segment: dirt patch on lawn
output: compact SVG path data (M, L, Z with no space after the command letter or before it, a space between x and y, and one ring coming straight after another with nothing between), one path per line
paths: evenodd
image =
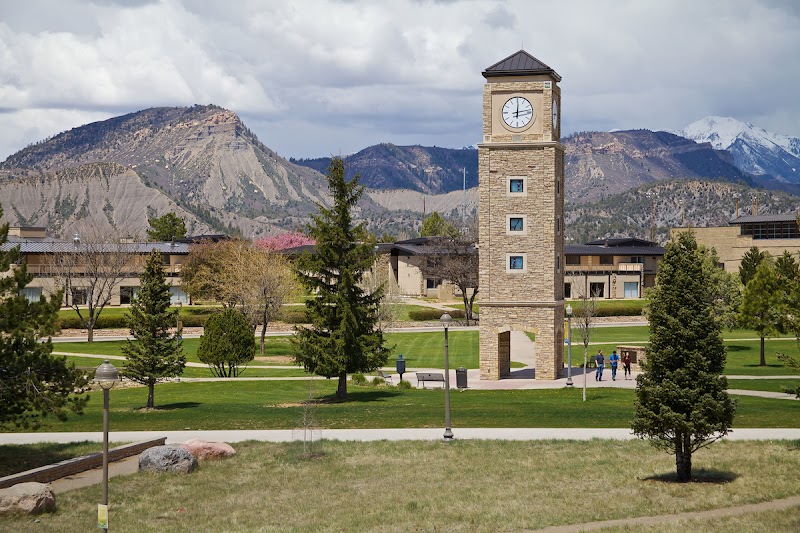
M254 361L270 363L290 364L294 364L294 359L289 356L256 356Z

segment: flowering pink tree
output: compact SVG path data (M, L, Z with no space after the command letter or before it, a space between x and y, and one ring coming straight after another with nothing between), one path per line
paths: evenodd
M303 245L316 244L315 240L299 232L295 232L293 233L285 233L259 239L255 241L255 245L266 250L276 251Z

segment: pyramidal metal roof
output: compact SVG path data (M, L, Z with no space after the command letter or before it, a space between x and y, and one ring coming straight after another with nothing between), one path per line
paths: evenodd
M561 81L561 77L551 68L539 60L523 50L519 51L496 63L489 67L482 73L485 78L501 76L517 76L541 74L548 74L557 82Z

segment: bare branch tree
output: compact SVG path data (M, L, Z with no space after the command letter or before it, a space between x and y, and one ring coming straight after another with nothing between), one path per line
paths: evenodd
M583 380L583 401L586 401L587 376L588 358L588 348L594 325L597 314L597 299L595 294L591 294L587 275L584 280L585 281L583 289L578 295L581 305L574 314L576 321L577 328L581 337L584 349Z
M478 283L479 257L477 246L477 224L473 221L459 235L444 237L432 237L428 245L430 251L426 262L422 265L421 270L426 277L439 278L448 282L458 288L461 293L465 311L466 325L470 325L473 318L473 305L479 289Z
M93 330L102 311L111 301L122 280L128 277L138 277L145 257L140 253L136 244L129 243L118 234L100 232L89 228L81 235L76 234L72 244L66 244L45 259L50 274L55 278L56 285L62 285L65 290L65 304L75 310L83 327L87 329L87 342L93 342Z

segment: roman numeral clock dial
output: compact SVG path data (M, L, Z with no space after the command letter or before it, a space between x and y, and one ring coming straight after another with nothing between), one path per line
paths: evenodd
M526 98L520 97L511 97L504 105L502 109L502 116L505 124L512 128L520 129L526 126L531 122L534 117L533 109L531 104Z

